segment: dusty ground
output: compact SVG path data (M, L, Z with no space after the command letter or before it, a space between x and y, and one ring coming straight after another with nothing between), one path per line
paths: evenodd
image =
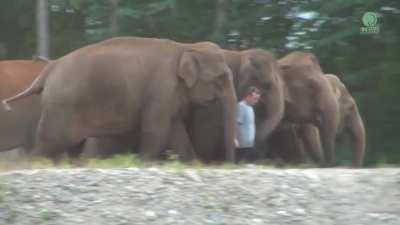
M400 169L364 169L360 170L340 169L273 169L250 166L239 169L224 170L220 169L184 170L171 170L156 168L104 169L66 169L30 170L0 173L0 224L10 225L55 224L67 225L72 224L120 225L137 224L172 224L176 225L201 224L221 224L234 225L253 224L334 225L350 224L355 225L400 225Z

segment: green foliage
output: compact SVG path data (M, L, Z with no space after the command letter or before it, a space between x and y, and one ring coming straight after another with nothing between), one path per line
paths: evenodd
M135 167L139 167L144 165L138 158L138 157L132 154L123 154L119 155L116 155L110 158L106 159L90 159L85 163L84 164L85 167L94 168L120 168Z

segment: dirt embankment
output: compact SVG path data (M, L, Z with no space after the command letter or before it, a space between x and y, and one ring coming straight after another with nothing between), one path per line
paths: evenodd
M284 224L303 225L340 225L344 224L359 225L400 225L400 169L365 169L361 170L339 169L273 169L257 167L246 167L241 169L224 170L220 169L208 169L196 170L188 169L176 171L157 168L105 169L31 170L0 173L0 224L11 225L53 224L68 225L72 224L105 225L158 224L184 225L199 224L255 225L259 224L278 225Z

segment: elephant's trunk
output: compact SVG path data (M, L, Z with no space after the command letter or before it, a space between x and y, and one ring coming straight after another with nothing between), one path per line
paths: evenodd
M264 142L276 128L280 122L284 114L284 98L282 81L279 80L277 83L271 86L266 93L263 93L261 99L262 108L263 112L261 121L258 123L257 132L257 141Z
M236 137L236 106L237 100L232 79L232 76L229 76L229 82L226 82L227 87L225 87L222 97L223 108L224 128L224 138L225 156L226 160L234 162L235 158L235 147L234 140Z
M326 104L324 107L319 109L319 113L321 121L317 123L320 130L320 134L323 150L324 150L325 166L333 166L336 164L335 153L335 141L338 128L339 116L339 107L337 101L329 98L333 98L333 95L329 95L328 99L323 100ZM323 104L318 104L321 105Z
M354 110L352 110L350 117L350 122L349 127L351 135L351 141L353 156L353 166L358 167L362 166L365 150L365 130L363 122L358 112L358 110L356 106L355 106Z

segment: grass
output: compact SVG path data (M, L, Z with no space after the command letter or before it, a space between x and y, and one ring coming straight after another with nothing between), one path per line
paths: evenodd
M142 168L151 167L156 167L178 171L186 169L205 169L209 168L218 169L234 169L242 167L244 165L225 162L227 163L209 164L205 164L197 160L188 162L182 162L178 160L176 156L168 157L167 160L159 161L145 162L139 159L137 155L131 154L120 154L109 158L103 159L98 158L82 159L77 162L71 162L67 160L62 161L55 166L50 160L42 158L28 159L27 158L13 159L12 160L5 158L0 159L0 171L8 171L26 169L35 169L58 168L62 169L75 168L121 168L138 167Z
M93 168L120 168L137 167L141 167L145 164L135 155L131 154L120 154L106 159L101 159L95 158L86 160L83 164L84 167Z
M12 159L5 157L0 157L0 171L8 171L26 169L35 169L58 168L62 169L77 168L121 168L138 167L142 168L151 167L157 167L177 171L181 171L185 169L194 169L198 170L205 169L234 169L241 168L245 165L227 162L215 164L205 164L199 161L183 162L179 161L176 155L170 155L167 160L161 161L145 162L139 159L137 155L131 154L120 154L109 158L103 159L98 158L82 159L77 162L71 162L66 159L55 165L48 159L39 158L33 160L22 157ZM306 164L294 165L286 164L275 161L265 161L258 164L264 168L314 168L319 166L313 164ZM388 167L388 164L386 160L384 159L380 161L379 165L375 165L374 167ZM350 161L344 161L342 160L339 165L344 166L351 163Z

